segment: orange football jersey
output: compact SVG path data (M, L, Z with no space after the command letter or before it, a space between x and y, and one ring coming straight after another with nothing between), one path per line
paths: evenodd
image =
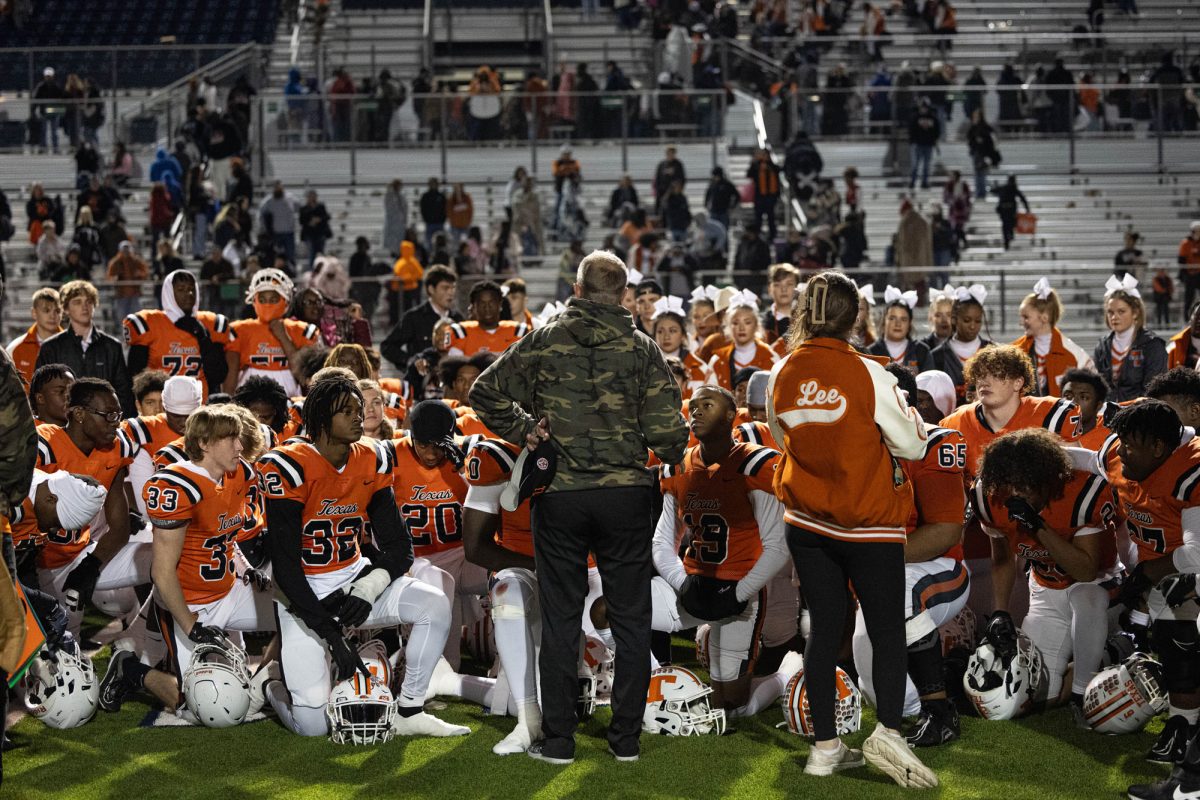
M680 555L687 573L727 580L740 580L752 568L762 552L761 540L749 492L757 490L773 495L773 479L780 454L773 449L738 442L720 464L705 465L699 447L690 448L679 465L663 465L661 487L664 494L670 494L675 498L677 531L681 538Z
M508 482L516 459L521 452L518 446L497 438L488 438L478 442L471 450L466 463L465 471L467 480L471 485L485 486ZM501 523L494 537L497 544L506 549L530 557L534 557L533 538L529 502L524 502L513 512L500 509Z
M150 524L163 528L177 528L186 523L184 543L176 571L186 601L193 605L213 602L227 595L235 581L234 544L244 527L248 487L257 479L250 464L241 461L238 469L227 475L217 485L206 471L189 462L169 466L155 473L142 488Z
M121 424L121 428L127 436L143 450L153 457L162 448L178 440L181 444L182 450L182 437L168 426L165 412L153 416L137 417L124 420Z
M1098 452L1112 433L1107 424L1116 413L1121 410L1123 404L1107 402L1102 405L1097 414L1095 427L1086 433L1082 433L1076 442L1077 446Z
M1111 488L1104 478L1089 471L1075 470L1073 477L1066 486L1063 497L1053 500L1040 513L1047 526L1069 542L1082 528L1100 529L1095 535L1101 537L1099 566L1101 576L1116 564L1113 497ZM1024 531L1009 515L1004 503L1008 496L986 495L978 483L973 490L973 506L983 525L998 532L1007 539L1014 553L1026 559L1035 581L1046 588L1064 589L1076 582L1065 572L1059 568L1046 548L1032 535Z
M463 356L468 358L480 352L491 352L499 354L527 333L529 329L524 322L500 321L496 329L489 331L481 328L478 322L472 320L451 324L450 343L451 352L460 352Z
M992 430L985 418L983 408L977 401L959 408L941 421L941 426L959 431L963 436L967 444L966 476L972 480L978 471L979 461L986 446L996 438L1006 433L1031 428L1042 427L1058 435L1068 442L1073 442L1078 438L1080 426L1078 408L1071 402L1060 398L1027 396L1021 398L1019 407L1008 423L1001 430Z
M393 489L399 511L413 541L414 552L417 557L427 556L462 546L462 504L466 495L466 482L448 459L435 469L429 469L420 462L408 437L383 444L394 449Z
M160 470L170 465L182 463L188 459L184 447L184 437L180 437L155 451L152 457L152 462L156 470Z
M1182 511L1200 504L1200 493L1196 490L1200 482L1200 439L1193 435L1187 438L1173 452L1145 481L1137 482L1125 477L1117 450L1118 438L1112 434L1099 452L1098 458L1116 497L1118 514L1126 521L1131 538L1138 547L1139 561L1158 558L1173 553L1183 542Z
M123 324L127 346L146 346L149 352L148 369L161 370L172 376L180 375L198 377L204 388L204 396L207 397L208 390L199 343L195 337L177 327L167 316L165 312L157 310L142 310L126 317ZM208 331L213 342L228 347L235 342L230 323L223 315L200 310L193 315Z
M267 499L290 500L302 505L301 565L306 575L330 572L350 566L361 558L360 537L369 521L367 509L375 493L392 485L394 451L383 444L370 445L352 443L347 464L339 471L308 442L298 441L265 453L259 460L263 491Z
M963 523L965 510L964 475L967 447L961 433L951 429L934 427L928 431L929 439L925 456L919 461L900 461L901 465L913 488L914 505L905 528L910 536L920 525L940 523ZM959 561L963 559L962 540L942 555Z
M689 350L683 358L682 362L687 374L687 380L683 389L683 398L685 402L690 398L693 392L708 381L709 371L707 364Z
M40 532L31 498L27 495L22 500L21 504L13 509L11 517L8 521L10 525L14 545L18 545L26 540L34 539L44 544L45 538Z
M225 348L229 352L238 353L239 371L250 368L266 371L285 371L289 369L287 358L279 341L271 331L269 325L257 319L234 321L231 326L235 339ZM319 329L313 324L291 319L284 319L285 331L294 347L301 348L316 344L319 339Z
M64 471L94 477L106 490L113 491L115 478L132 463L138 451L137 445L119 430L112 447L104 450L97 449L86 455L78 449L64 428L51 424L38 425L38 454L36 467L46 472ZM46 545L39 554L38 566L44 569L54 569L71 563L90 543L90 526L76 531L56 531L48 535ZM115 490L122 491L118 485Z
M773 449L778 449L773 436L766 422L748 421L737 425L734 429L733 434L735 441L769 447Z

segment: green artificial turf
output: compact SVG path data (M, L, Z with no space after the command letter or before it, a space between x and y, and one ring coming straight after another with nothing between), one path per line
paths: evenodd
M1162 779L1168 771L1141 758L1162 723L1134 736L1106 737L1074 728L1067 709L1008 723L963 719L963 739L948 746L919 752L940 777L941 788L919 794L899 789L884 775L868 767L829 778L811 778L801 773L809 745L802 739L774 726L783 719L777 704L750 720L736 720L733 735L686 738L643 736L641 762L618 765L607 752L603 732L609 710L601 709L578 732L575 764L559 768L518 755L497 758L489 749L513 727L513 718L486 716L478 706L453 701L437 715L472 728L471 736L451 739L396 739L377 747L337 746L323 738L306 739L284 731L272 718L225 731L179 727L139 728L149 708L144 698L133 698L115 716L102 713L81 729L56 732L27 717L13 731L20 748L5 754L2 797L41 800L181 800L197 798L317 800L327 798L427 798L463 800L478 798L774 798L885 799L917 796L1017 800L1123 798L1128 783ZM851 744L859 744L874 724L869 710ZM102 675L108 652L94 660Z

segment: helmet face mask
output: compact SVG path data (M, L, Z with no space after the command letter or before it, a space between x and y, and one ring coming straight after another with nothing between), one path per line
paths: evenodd
M815 729L813 725L806 687L805 671L802 667L788 682L781 699L785 722L789 731L795 734L811 738L815 737ZM835 674L835 732L839 737L859 731L861 725L862 697L860 691L846 672L839 667Z
M330 740L337 744L368 745L385 743L393 737L392 726L396 713L395 699L392 692L392 670L384 644L373 638L359 647L359 655L372 674L369 679L358 671L349 678L334 685L326 710L330 728Z
M26 690L25 705L28 712L48 726L57 729L68 729L84 725L95 715L99 696L99 685L90 658L78 651L64 648L53 652L44 647L30 666L24 680Z
M1118 734L1140 731L1154 716L1167 709L1167 697L1161 685L1161 667L1158 662L1141 653L1135 653L1123 662L1106 668L1097 673L1089 683L1084 696L1084 716L1094 731L1106 734Z
M245 664L245 655L239 648L226 640L220 644L200 644L196 646L181 681L181 687L188 710L206 727L221 728L236 726L245 720L251 704L249 674Z
M1006 664L989 643L982 643L971 656L963 681L964 690L982 718L990 720L1003 720L1014 719L1028 712L1039 695L1048 685L1044 664L1039 650L1025 634L1018 631L1016 655Z
M720 735L724 733L726 725L726 717L724 709L710 707L711 687L706 684L694 673L687 669L679 667L662 667L652 672L643 719L643 732L679 736Z

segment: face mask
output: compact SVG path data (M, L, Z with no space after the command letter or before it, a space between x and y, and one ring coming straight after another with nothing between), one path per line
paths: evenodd
M262 302L255 299L253 305L257 317L260 321L268 323L283 317L286 309L285 303L281 300L271 303Z

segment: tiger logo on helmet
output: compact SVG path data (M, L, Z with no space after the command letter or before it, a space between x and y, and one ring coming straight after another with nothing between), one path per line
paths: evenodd
M811 738L816 735L807 694L805 671L802 666L786 685L781 701L786 726L791 733ZM861 692L844 670L838 667L835 674L835 730L837 735L841 736L857 732L861 726L862 700Z
M712 689L690 670L680 667L661 667L651 673L643 719L643 732L677 736L721 735L725 731L726 717L724 709L711 707L710 700Z

